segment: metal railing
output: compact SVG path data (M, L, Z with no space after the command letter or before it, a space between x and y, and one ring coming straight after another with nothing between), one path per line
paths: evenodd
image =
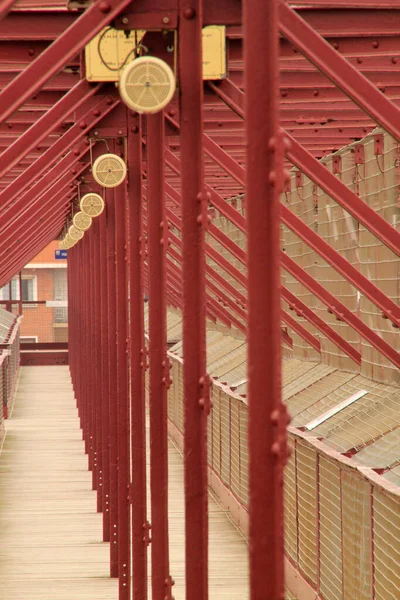
M16 317L12 314L0 308L0 403L1 407L0 412L0 439L2 432L3 419L7 418L14 399L15 390L20 363L20 327L21 317Z
M400 488L384 478L371 468L361 466L351 459L331 449L309 432L305 433L294 427L289 427L288 442L291 452L284 474L285 548L287 571L302 575L303 583L325 600L342 600L346 598L389 598L400 585L398 566L400 559ZM248 529L248 407L246 401L222 382L214 380L211 385L212 409L208 421L208 453L209 483L245 534ZM169 390L168 409L170 432L179 444L183 437L183 361L179 353L169 352L172 382Z

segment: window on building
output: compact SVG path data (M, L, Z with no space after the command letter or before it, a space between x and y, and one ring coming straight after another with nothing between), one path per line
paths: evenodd
M27 302L37 301L37 281L36 276L28 276L22 275L22 301ZM20 292L19 279L15 277L11 282L11 288L12 300L20 301ZM0 289L0 300L10 300L10 285L8 284L1 288Z

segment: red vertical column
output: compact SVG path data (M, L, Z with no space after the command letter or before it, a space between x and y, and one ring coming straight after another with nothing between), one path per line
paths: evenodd
M279 194L282 184L282 142L279 138L278 92L279 88L278 53L278 2L274 0L259 2L244 0L245 111L247 160L246 197L248 236L248 341L249 415L249 504L250 528L249 532L251 600L281 600L284 596L282 519L282 483L284 458L286 451L286 418L281 401L280 271Z
M141 122L139 116L132 116L128 111L128 174L129 196L129 228L128 233L130 309L130 376L131 404L132 490L131 494L132 508L132 600L147 600L147 554L148 536L146 502L146 446L145 423L145 394L144 381L146 362L144 335L143 280L142 261L142 195L141 180L142 164L141 141Z
M88 239L89 241L89 253L88 276L89 285L88 296L88 321L90 333L89 337L90 345L88 354L89 364L88 374L90 385L90 397L91 429L89 455L89 463L92 474L92 489L97 491L97 430L98 426L97 417L97 398L96 389L97 385L96 376L97 357L96 336L96 318L97 306L95 274L95 233L93 228L96 227L95 222L89 231Z
M85 450L88 455L88 468L92 469L92 423L91 392L90 367L90 344L91 330L89 310L90 309L89 298L90 289L89 276L90 257L89 250L89 236L84 238L82 246L84 250L83 259L82 287L83 295L83 314L85 325L85 331L86 335L83 341L84 345L83 362L83 372L82 370L84 389L84 417L85 425L84 430Z
M100 281L100 335L101 339L100 344L101 349L100 362L101 395L102 429L102 441L101 456L103 519L103 541L110 541L110 512L109 489L110 485L109 481L110 473L109 450L109 365L108 318L108 280L106 243L107 237L106 209L98 218L99 224L99 250L98 254Z
M103 414L102 405L102 392L103 386L101 370L101 297L100 270L99 250L100 242L100 228L99 219L95 218L91 228L93 237L93 265L92 265L94 277L93 296L93 308L94 334L93 338L94 346L93 353L94 367L93 371L94 377L94 394L95 416L96 423L95 426L96 435L95 440L95 462L96 470L95 474L97 494L97 511L102 512L103 505L102 486L102 418Z
M115 201L116 261L117 318L117 395L118 417L118 555L119 600L128 600L130 593L130 514L129 495L130 469L129 452L130 448L129 441L129 396L128 391L127 328L127 300L126 235L127 197L126 182L114 189Z
M118 577L118 438L117 385L117 328L116 315L117 311L116 280L115 230L115 199L113 190L109 188L106 192L106 211L107 229L106 233L107 243L107 273L108 291L107 296L108 304L107 308L108 324L108 344L109 362L108 366L109 398L109 459L110 479L109 483L110 535L110 577Z
M147 116L148 180L148 205L147 218L149 281L149 359L150 368L149 391L150 421L150 453L152 541L151 545L152 567L152 599L170 598L171 583L169 573L168 532L168 441L167 418L167 387L169 380L169 370L166 351L166 324L165 261L166 223L164 213L164 117L162 113Z
M209 410L209 387L206 372L204 244L204 229L207 218L207 200L204 193L204 175L202 142L203 124L202 37L202 0L192 0L189 7L186 2L181 2L179 36L181 158L182 208L183 303L184 395L184 451L186 574L186 598L192 600L204 600L208 598L208 514L206 442L207 438L207 417Z

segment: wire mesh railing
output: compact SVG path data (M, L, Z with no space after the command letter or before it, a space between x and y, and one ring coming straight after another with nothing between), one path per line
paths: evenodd
M20 362L20 325L21 319L15 316L11 313L0 308L0 442L3 434L3 421L8 415L13 403L15 390Z
M399 585L398 565L400 560L400 522L400 488L381 476L370 466L365 466L331 448L310 432L301 430L304 419L297 418L297 427L289 427L289 445L291 453L284 473L285 543L287 565L300 574L305 582L325 600L363 599L394 597ZM208 368L212 379L211 396L213 407L208 420L208 444L207 453L210 483L245 533L248 525L248 444L247 433L248 411L244 381L236 389L229 374L246 366L246 350L236 338L214 330L208 332ZM177 441L182 440L184 403L183 392L183 360L181 342L169 350L171 382L168 399L168 414L171 426L170 431ZM299 377L292 378L290 372L286 370L284 391L291 389ZM320 378L314 384L320 391L324 375L329 386L331 374L320 372ZM170 316L170 329L178 318ZM359 409L368 412L360 400ZM335 371L338 386L340 373ZM312 384L304 390L314 389ZM311 375L303 374L310 381Z

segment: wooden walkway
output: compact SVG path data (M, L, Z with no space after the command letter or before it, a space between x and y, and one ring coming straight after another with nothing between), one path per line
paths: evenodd
M21 373L13 414L7 423L7 433L0 461L0 600L117 600L117 581L109 579L109 547L101 539L102 528L101 515L96 513L96 499L91 487L91 475L88 470L69 374L68 367L23 367Z
M91 476L89 472L67 367L26 367L22 369L13 413L7 424L7 434L0 460L0 599L6 600L117 600L117 581L109 578L109 546L101 541L101 515L96 513L96 499L91 487ZM246 543L216 502L210 498L210 600L245 600L248 596ZM170 535L171 573L176 583L172 592L176 600L185 600L184 572L183 468L181 455L171 443L169 452L170 462Z

